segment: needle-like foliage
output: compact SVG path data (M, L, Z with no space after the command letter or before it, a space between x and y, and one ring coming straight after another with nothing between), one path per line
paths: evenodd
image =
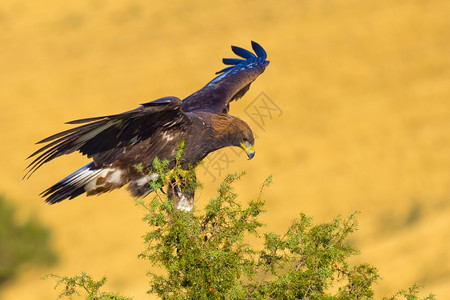
M291 224L284 234L272 232L262 233L263 224L259 219L264 210L263 190L272 182L271 176L265 180L256 199L244 204L233 189L233 184L242 177L244 173L228 175L219 187L217 195L208 202L204 210L196 210L188 212L175 209L172 201L161 190L165 184L178 183L194 189L198 187L194 170L180 170L182 158L180 153L177 165L174 169L168 170L168 162L155 160L153 166L158 175L158 180L151 183L152 190L157 191L153 197L136 200L145 210L144 220L149 226L149 231L144 237L145 250L138 256L149 261L160 270L149 272L151 288L147 291L164 299L373 299L374 295L373 286L380 279L376 269L368 264L350 265L349 258L359 252L348 243L348 238L357 228L356 213L346 218L338 217L330 222L315 225L310 218L301 213ZM417 285L407 290L403 290L388 299L435 299L433 295L419 298ZM59 281L65 283L69 290L82 286L88 293L88 299L93 299L88 288L79 283L80 277L64 278ZM249 236L262 239L260 248L248 243ZM59 295L65 296L66 290ZM105 282L100 281L99 287Z

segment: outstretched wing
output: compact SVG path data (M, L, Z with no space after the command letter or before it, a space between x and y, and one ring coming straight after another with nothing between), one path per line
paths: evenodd
M229 102L241 98L248 90L251 84L260 74L264 72L265 68L270 62L266 60L267 55L264 49L257 43L252 41L252 47L256 55L249 51L239 47L232 46L232 51L244 59L230 58L224 58L223 63L230 66L216 73L220 75L215 78L200 90L184 99L182 105L182 110L186 112L197 110L203 110L218 113L227 113L229 108Z
M157 130L163 130L184 123L190 122L181 110L181 100L175 97L166 97L145 104L134 110L120 114L79 120L68 122L68 124L87 124L64 131L42 140L38 143L48 143L27 158L36 157L27 168L29 169L25 176L31 176L41 165L54 159L62 155L78 151L88 156L93 158L96 165L111 163L128 148L140 141L149 137Z

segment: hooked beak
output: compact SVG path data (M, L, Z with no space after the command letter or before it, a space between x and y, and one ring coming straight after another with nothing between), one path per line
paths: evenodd
M241 146L245 151L249 159L249 160L253 158L255 154L254 145L250 144L248 141L244 141L244 142L240 144Z

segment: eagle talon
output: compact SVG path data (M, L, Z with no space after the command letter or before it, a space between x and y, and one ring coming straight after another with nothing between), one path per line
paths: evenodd
M186 176L190 173L188 172L190 171L181 169L179 170L182 175L182 177L188 177Z
M189 171L188 170L178 169L175 172L176 168L172 168L174 169L170 169L166 175L164 177L164 181L167 183L173 182L177 184L181 184L182 183L184 178L186 178L189 173Z

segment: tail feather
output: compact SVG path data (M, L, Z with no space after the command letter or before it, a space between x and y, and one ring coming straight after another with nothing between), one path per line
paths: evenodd
M123 181L121 175L121 170L117 170L110 168L103 168L95 166L94 162L91 162L68 176L41 193L41 197L46 197L45 202L52 204L60 202L66 199L72 199L86 192L89 195L102 193L123 185Z

